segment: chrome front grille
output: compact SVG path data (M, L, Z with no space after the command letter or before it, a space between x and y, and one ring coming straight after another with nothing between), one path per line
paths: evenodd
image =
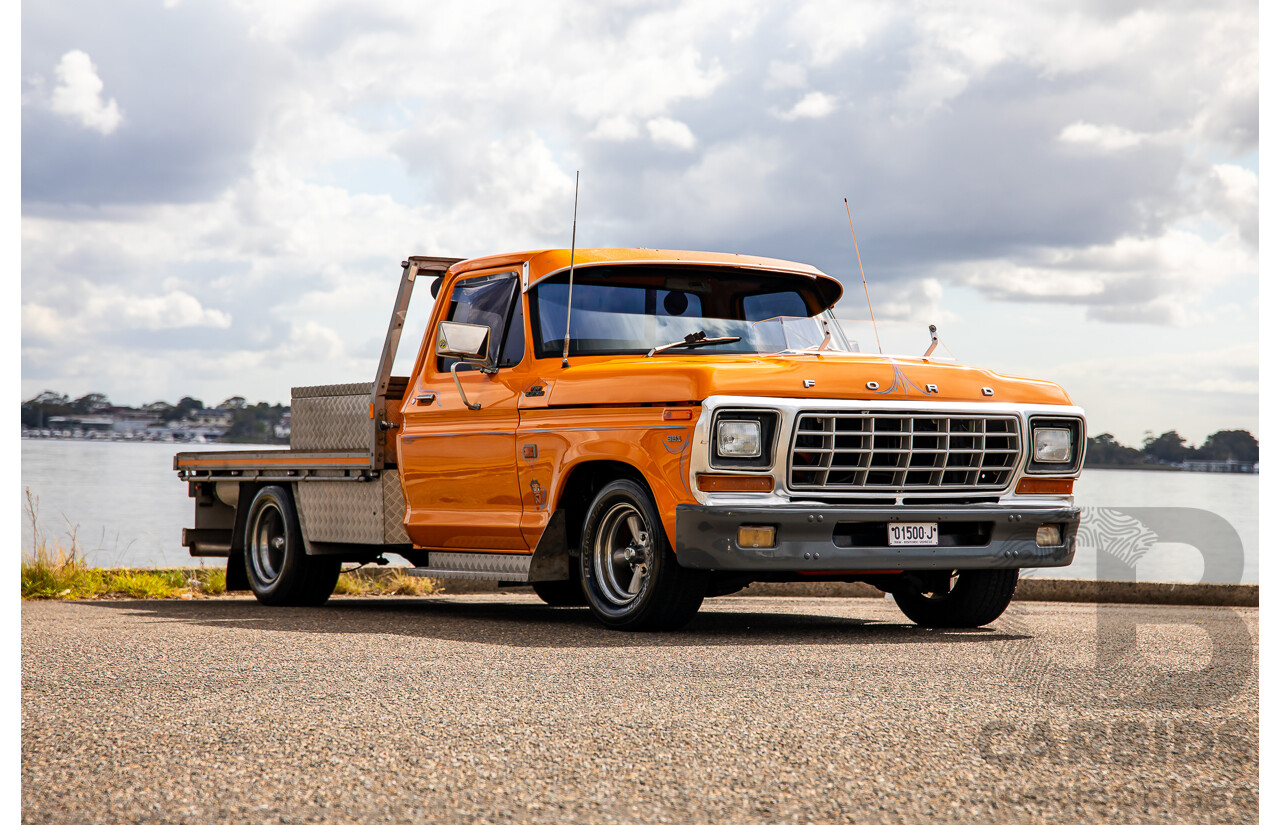
M791 443L788 486L795 491L870 493L990 492L1003 490L1011 483L1021 451L1019 420L1016 416L954 413L941 415L925 412L818 411L798 413Z

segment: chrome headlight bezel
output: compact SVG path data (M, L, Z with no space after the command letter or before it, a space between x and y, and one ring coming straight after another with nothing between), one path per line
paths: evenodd
M1081 467L1084 451L1084 425L1082 419L1071 417L1058 417L1037 415L1028 418L1028 445L1026 473L1036 475L1072 475L1078 472ZM1051 433L1055 431L1066 431L1068 440L1065 459L1039 458L1040 432ZM1056 439L1060 436L1052 435L1048 439Z
M716 469L768 469L773 467L779 416L774 410L731 408L717 410L711 422L709 444L709 467ZM759 447L757 454L746 456L723 455L720 451L720 427L722 423L738 423L755 423L759 429L758 441Z

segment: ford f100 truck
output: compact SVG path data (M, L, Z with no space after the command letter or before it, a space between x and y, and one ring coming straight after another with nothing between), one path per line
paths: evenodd
M341 565L403 556L414 574L527 583L550 605L587 605L604 626L626 630L680 628L694 616L704 598L732 593L755 581L866 582L892 595L908 619L925 626L972 627L995 621L1011 600L1021 568L1063 566L1072 561L1080 513L1072 499L1084 452L1085 417L1058 385L937 360L860 351L831 313L843 290L838 280L802 263L730 254L641 249L556 249L471 259L412 257L406 262L374 381L293 388L290 450L179 453L173 465L195 501L195 523L182 537L193 556L227 556L228 589L251 589L267 605L319 605L332 594ZM435 303L410 376L391 375L413 286L428 277Z

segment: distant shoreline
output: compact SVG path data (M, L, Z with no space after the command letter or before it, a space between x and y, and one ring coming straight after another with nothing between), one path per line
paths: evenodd
M1164 465L1140 464L1086 464L1082 469L1127 470L1153 471L1184 472L1190 472L1180 467Z
M1119 465L1111 464L1104 465L1092 464L1086 464L1082 469L1113 470L1160 471L1182 473L1215 475L1248 476L1256 476L1260 474L1256 471L1250 472L1188 469L1176 466L1144 464L1123 464Z
M239 446L256 446L289 447L288 441L243 441L230 438L200 442L196 441L176 440L157 438L131 438L56 436L31 435L24 430L20 440L38 442L50 441L63 442L89 443L152 444L164 444L185 447L204 447L223 444Z

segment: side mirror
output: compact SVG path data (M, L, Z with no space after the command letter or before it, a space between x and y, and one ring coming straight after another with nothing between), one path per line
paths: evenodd
M468 361L487 362L488 337L490 332L489 326L445 321L439 324L436 346L436 354L440 356L453 357Z
M435 349L437 355L460 359L451 365L450 371L457 389L465 406L472 410L480 410L481 404L469 402L457 374L457 367L463 362L478 362L485 365L485 372L493 372L488 366L487 351L490 330L488 326L456 322L442 321L439 326Z

